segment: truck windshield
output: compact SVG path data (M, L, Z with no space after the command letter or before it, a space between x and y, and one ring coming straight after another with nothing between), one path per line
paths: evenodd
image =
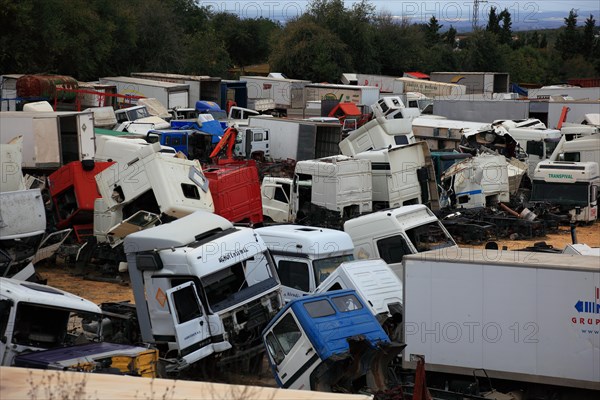
M560 139L547 139L545 140L546 148L546 158L550 158L557 146Z
M218 121L226 121L227 119L227 115L225 111L219 110L218 111L214 110L211 110L207 112L207 113L213 116L214 119Z
M315 274L315 285L317 286L325 280L340 264L344 262L353 260L354 258L352 254L344 255L321 259L313 261L313 266Z
M129 121L133 121L143 118L150 117L150 115L146 107L143 107L139 108L127 111Z
M51 307L37 304L19 303L15 321L12 342L19 345L48 349L60 346L69 346L98 339L101 316L96 314L81 312L74 310ZM96 326L96 330L89 328Z
M264 254L260 253L250 258L213 273L201 279L205 294L211 310L217 312L239 303L277 285L277 280L271 275L268 258Z
M456 245L453 239L443 230L440 221L432 221L432 222L406 230L406 232L409 239L418 252L421 252L449 247Z
M531 201L544 202L548 202L553 204L571 206L577 206L584 207L588 205L589 195L588 183L584 182L574 183L546 182L540 181L534 181L531 196Z

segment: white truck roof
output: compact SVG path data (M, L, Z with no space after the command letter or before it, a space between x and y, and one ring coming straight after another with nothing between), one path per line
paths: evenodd
M600 265L597 258L582 255L545 253L521 251L506 251L471 248L450 247L442 249L429 251L424 253L405 255L403 259L403 263L407 263L414 260L420 262L426 261L430 262L461 263L466 265L475 264L514 266L530 268L560 269L573 270L580 270L594 272L600 271Z
M342 231L331 229L299 225L287 224L285 225L277 225L259 228L255 230L263 239L270 250L275 251L306 254L318 257L324 255L330 255L334 253L353 253L354 247L350 235Z
M309 174L317 176L331 176L335 170L341 173L360 172L370 172L370 160L360 160L355 158L342 155L337 155L313 160L308 160L298 161L295 168L295 172L298 173Z
M548 182L575 182L581 180L599 179L599 168L598 163L589 161L585 162L550 161L547 160L539 163L536 167L534 175L534 179L542 179Z
M45 305L101 314L102 312L100 307L90 301L65 291L50 286L37 284L35 283L0 277L0 297L11 299L16 302L24 302L36 304Z
M131 249L137 252L184 246L195 241L198 235L209 231L218 229L225 230L233 227L232 223L226 219L218 215L205 211L199 210L189 215L166 224L161 225L142 231L128 235L125 241L125 249Z
M369 260L359 260L343 262L316 288L315 293L321 293L327 291L331 288L333 282L339 278L353 281L346 283L351 285L351 288L357 291L364 300L377 314L390 312L387 305L393 303L402 303L403 295L403 288L401 280L392 270L387 263L380 259L371 259Z
M409 229L415 226L420 225L427 220L437 221L437 219L431 210L422 204L404 206L392 209L379 211L351 219L344 223L344 231L349 232L363 228L367 224L372 223L379 224L385 221L392 221L393 225L397 227L399 225L405 230Z

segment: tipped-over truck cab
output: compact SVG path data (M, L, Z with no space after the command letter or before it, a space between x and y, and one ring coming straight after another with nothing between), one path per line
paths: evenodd
M260 332L282 305L280 286L272 259L263 241L255 231L249 228L234 227L232 223L217 215L202 211L198 211L190 215L172 222L129 235L125 240L125 249L143 342L156 344L162 350L175 356L170 368L180 370L212 354L224 352L231 349L232 356L242 351L246 357L258 356L263 351L260 341Z
M354 254L357 259L365 259L380 258L389 264L399 277L403 276L401 262L404 255L425 252L431 250L457 246L454 240L432 211L423 205L411 205L388 210L384 210L358 217L345 222L344 229L352 238L355 248Z
M373 390L385 389L383 373L387 370L388 363L404 346L392 343L364 302L354 290L337 290L321 294L296 299L287 304L268 325L263 332L262 336L268 355L268 360L278 386L285 388L324 391L332 391L334 387L347 393L355 391L353 383L366 375L367 386Z
M402 306L403 288L401 278L394 273L387 263L380 259L356 260L342 263L315 289L314 293L325 293L335 290L348 289L355 290L360 297L364 300L367 306L383 327L392 341L400 341L400 331L403 313Z

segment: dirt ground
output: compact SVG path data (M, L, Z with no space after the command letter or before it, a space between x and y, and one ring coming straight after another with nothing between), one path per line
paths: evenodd
M62 289L85 298L97 304L110 301L130 301L134 303L133 294L130 287L125 282L124 284L86 280L81 277L74 276L68 268L47 264L35 267L44 279L48 279L48 285ZM531 246L536 242L544 241L555 248L562 249L568 244L572 243L571 239L570 228L562 225L557 233L550 234L543 238L538 238L530 240L502 240L498 241L499 247L505 246L511 250L523 248ZM577 227L576 231L578 243L584 243L592 247L600 247L600 223L598 222L591 226L581 226Z

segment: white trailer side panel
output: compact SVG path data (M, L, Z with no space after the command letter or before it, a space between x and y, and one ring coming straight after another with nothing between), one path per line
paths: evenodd
M405 337L405 361L409 361L412 355L424 355L428 369L446 372L472 375L472 369L484 368L492 377L578 387L600 389L600 266L595 257L517 252L483 252L461 249L427 253L424 257L406 256L405 261L404 281Z
M438 98L434 101L433 110L433 114L445 117L452 120L471 121L476 122L483 121L490 124L493 120L519 119L525 119L529 118L529 103L524 101L508 100L487 100L451 99L442 99Z

